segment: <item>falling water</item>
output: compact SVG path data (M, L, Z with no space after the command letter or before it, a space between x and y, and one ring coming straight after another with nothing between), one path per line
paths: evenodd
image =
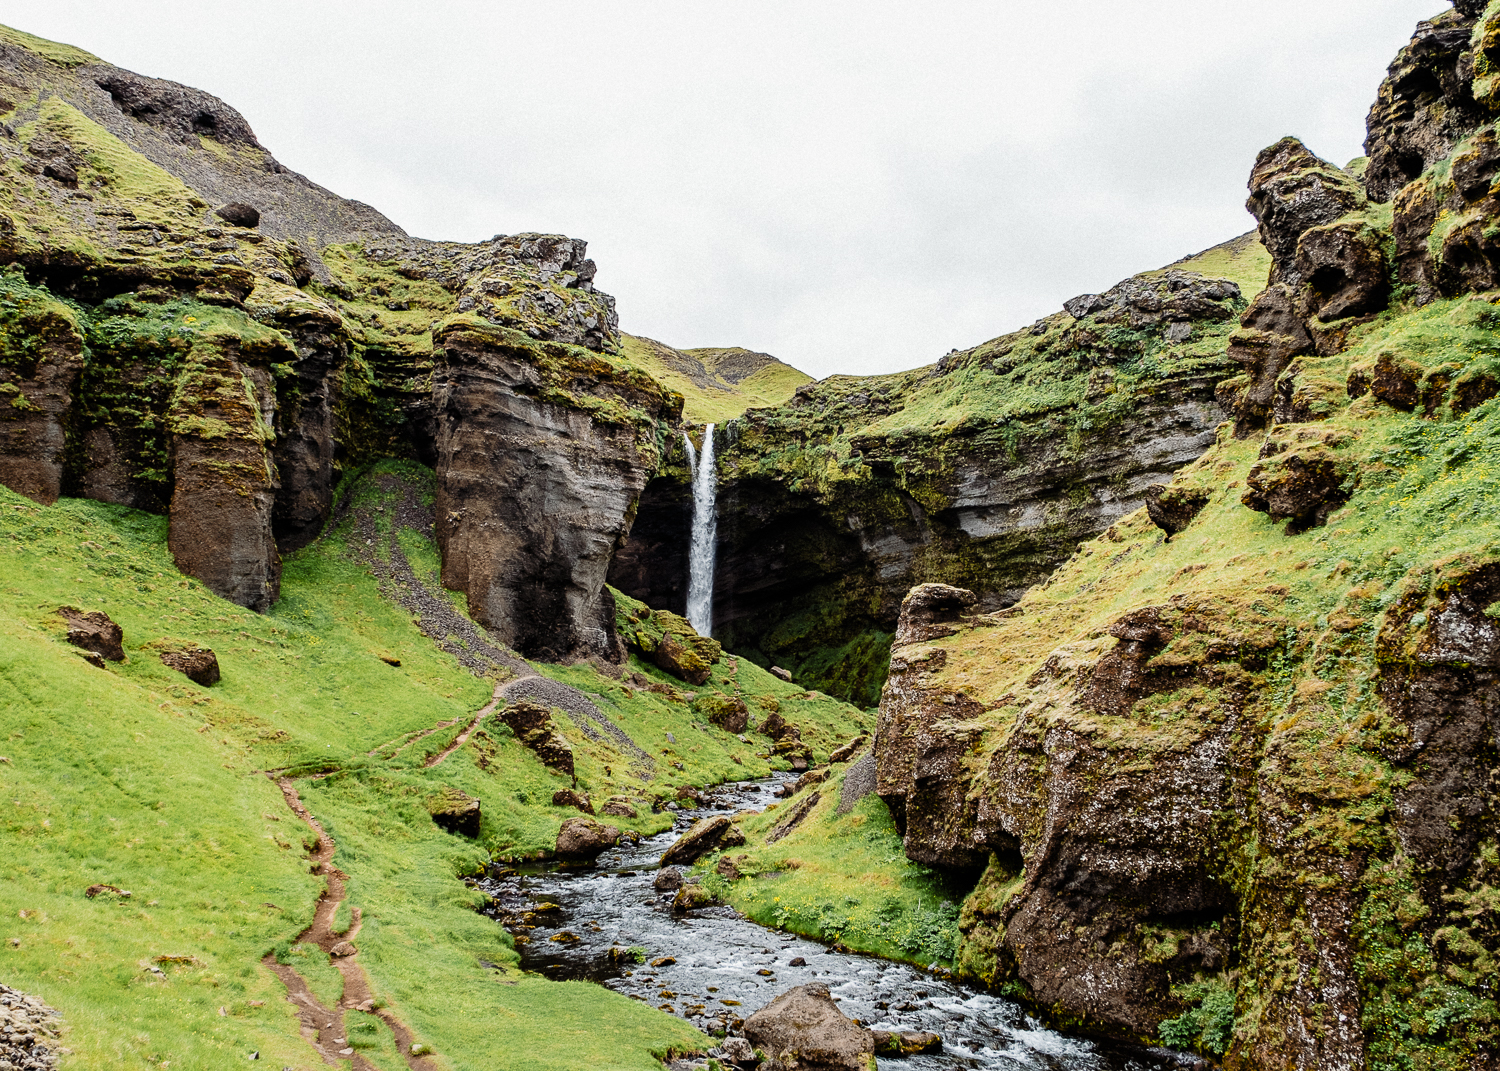
M687 616L691 625L702 636L710 636L713 622L713 601L716 548L716 479L713 436L715 425L709 423L705 429L701 464L691 440L684 434L693 488L693 516L689 556L689 582L687 602Z

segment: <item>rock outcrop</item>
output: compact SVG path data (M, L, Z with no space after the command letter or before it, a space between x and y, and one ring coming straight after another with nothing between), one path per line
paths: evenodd
M661 866L665 868L690 864L707 854L723 848L740 846L745 843L745 837L728 815L717 815L698 820L665 850L660 859Z
M83 611L74 607L61 607L56 612L67 621L67 643L96 655L104 661L124 662L123 629L102 611Z
M510 728L519 742L534 753L546 766L569 777L575 777L574 754L565 737L554 728L551 709L529 699L521 698L510 702L495 716Z
M457 789L447 788L427 801L427 808L435 824L449 832L476 839L481 831L482 812L481 801Z
M162 664L181 673L195 683L205 687L212 686L220 681L221 673L216 654L211 649L201 648L194 648L163 652L160 657Z

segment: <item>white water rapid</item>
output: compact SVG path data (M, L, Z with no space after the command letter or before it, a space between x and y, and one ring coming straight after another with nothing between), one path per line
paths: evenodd
M687 617L694 629L702 636L710 636L713 623L713 601L716 548L716 478L713 437L715 425L709 423L705 429L701 460L691 440L684 434L693 488L693 516L689 554L689 581L687 601Z

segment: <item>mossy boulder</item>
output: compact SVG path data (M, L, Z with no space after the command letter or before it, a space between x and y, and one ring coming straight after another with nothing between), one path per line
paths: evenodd
M693 704L693 709L696 714L725 731L736 734L743 733L748 726L749 712L747 705L742 698L725 695L716 691L710 691L699 695Z
M428 811L437 825L450 832L471 838L478 838L481 826L481 801L455 788L446 788L426 801Z

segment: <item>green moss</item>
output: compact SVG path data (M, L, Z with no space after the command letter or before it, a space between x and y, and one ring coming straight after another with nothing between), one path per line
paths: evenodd
M41 38L7 26L0 26L0 41L26 50L42 57L62 67L70 68L86 64L103 62L98 57L74 46Z

